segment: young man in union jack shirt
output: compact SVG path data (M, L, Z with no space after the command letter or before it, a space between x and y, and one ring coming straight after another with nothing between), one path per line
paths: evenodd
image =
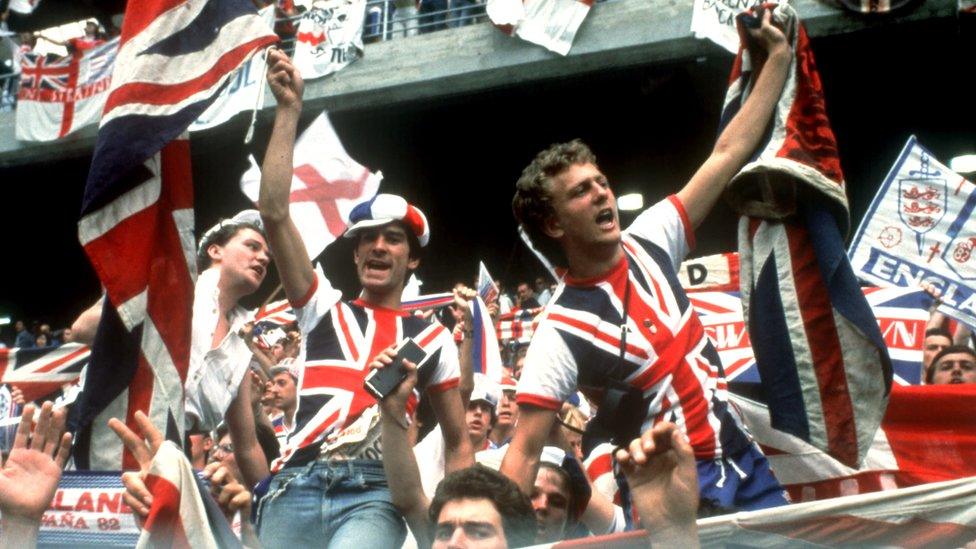
M786 503L784 492L770 473L767 462L728 410L725 379L719 359L674 272L694 243L693 229L705 218L729 180L746 163L760 141L787 76L792 54L783 34L765 16L760 28L750 31L768 55L751 95L717 140L713 152L682 190L644 211L627 230L621 232L615 198L591 151L580 141L555 145L540 153L522 173L513 202L514 213L531 240L554 264L567 268L567 274L552 297L533 336L518 387L520 419L501 470L527 491L531 490L542 447L562 402L579 388L598 402L610 386L626 387L643 422L623 440L629 440L661 421L672 421L682 428L695 451L702 503L723 508L755 509ZM610 419L611 425L628 419L620 416Z
M358 299L346 303L323 275L315 271L289 212L289 196L293 172L293 147L302 104L303 83L300 75L283 51L270 51L268 81L277 101L276 118L265 158L259 198L260 211L285 293L294 308L303 343L299 357L298 402L292 430L278 460L268 467L247 426L251 420L248 406L238 404L229 415L238 462L249 483L274 475L256 491L267 490L258 504L258 533L265 547L399 547L406 533L402 518L392 504L381 458L379 411L375 399L362 387L374 356L410 336L428 355L421 367L419 388L430 401L442 428L448 472L473 464L459 390L458 351L447 329L399 310L402 291L409 272L419 267L421 247L426 246L430 231L423 213L400 197L382 194L353 208L346 236L356 239L353 258L363 290ZM237 400L246 403L250 399L246 382Z

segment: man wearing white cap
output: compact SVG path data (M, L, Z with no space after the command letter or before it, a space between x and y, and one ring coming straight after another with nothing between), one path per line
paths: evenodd
M420 388L429 399L444 432L447 470L459 469L472 463L471 447L463 423L464 411L459 393L458 351L446 328L399 311L403 287L410 272L419 266L421 249L429 240L429 228L424 213L398 196L380 195L353 208L346 236L356 240L353 257L362 291L358 299L347 303L322 274L315 271L289 213L289 194L293 171L293 148L301 110L303 85L301 77L283 51L270 51L268 81L277 102L275 122L264 161L259 197L260 211L285 293L294 308L303 343L299 360L303 360L294 428L279 458L268 468L248 429L235 428L235 445L242 471L250 483L272 475L256 492L267 489L258 506L258 532L263 546L398 547L406 534L401 516L392 505L381 459L379 412L375 399L362 388L374 355L410 336L428 355L420 370ZM237 406L232 425L247 426L250 412L247 406ZM244 383L239 400L246 402L248 389Z

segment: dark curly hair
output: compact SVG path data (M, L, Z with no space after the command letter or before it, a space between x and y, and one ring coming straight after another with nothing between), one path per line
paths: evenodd
M498 472L481 465L476 465L452 473L446 476L438 486L428 511L430 524L435 528L442 508L448 502L461 499L487 499L492 503L501 516L504 533L509 547L523 547L534 543L537 524L532 504L526 495L522 493L514 482Z
M548 187L551 179L576 164L597 163L595 156L588 146L579 139L575 139L569 142L554 144L537 154L531 163L525 168L516 184L516 191L512 201L513 213L532 241L534 246L554 264L558 266L567 266L566 256L557 242L544 233L543 227L547 219L554 214Z
M208 250L209 246L215 244L221 246L225 246L237 233L243 229L252 229L266 239L265 231L256 224L248 222L233 222L230 220L223 220L219 229L210 235L206 235L200 244L197 256L197 268L199 273L211 267L212 261L209 255Z

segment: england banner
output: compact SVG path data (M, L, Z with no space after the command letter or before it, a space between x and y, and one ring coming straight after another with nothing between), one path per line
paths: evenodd
M49 62L47 56L26 52L21 59L21 81L16 112L16 139L23 141L52 141L63 137L81 128L98 122L108 94L119 41L115 39L88 51L82 56L70 56Z
M266 63L264 53L251 57L234 72L227 84L213 102L188 128L191 133L215 127L226 122L235 115L244 111L263 108L258 103L261 88L265 86ZM274 23L275 7L270 5L258 11L259 15L267 24L270 33Z
M708 39L734 54L738 51L740 42L735 21L735 16L748 9L761 4L763 0L694 0L691 31L696 38Z
M925 329L929 316L928 307L932 300L925 292L915 288L888 288L864 287L862 291L877 320L882 335L887 346L894 372L894 382L900 385L915 385L921 383L922 372L921 363ZM689 299L698 314L707 335L719 354L728 381L759 383L760 378L748 333L745 328L738 292L691 292Z
M372 197L377 193L382 177L380 171L374 174L351 158L346 152L324 111L305 131L296 142L294 153L294 168L290 199L290 214L303 240L310 259L317 257L324 249L344 232L348 224L348 218L353 206ZM253 157L249 157L251 166L241 177L241 191L252 201L257 202L259 193L261 173Z
M515 35L529 42L540 45L560 55L567 55L572 46L577 31L590 10L594 0L488 0L486 7L487 15L498 28L510 35Z
M942 312L976 327L976 219L973 214L976 209L976 187L964 178L948 169L911 136L881 186L860 225L849 252L852 264L858 276L880 286L918 287L922 282L930 283L942 292Z
M365 0L316 0L310 9L304 13L298 25L294 58L294 64L305 80L322 77L340 70L363 56L362 33L365 15Z
M482 300L486 303L490 303L497 300L499 295L499 291L498 288L483 262L479 262L478 284L477 291Z
M122 497L125 490L121 480L121 472L87 472L65 471L62 475L53 498L40 520L40 529L38 537L38 546L80 547L85 546L134 547L139 538L140 530L132 511L125 503Z

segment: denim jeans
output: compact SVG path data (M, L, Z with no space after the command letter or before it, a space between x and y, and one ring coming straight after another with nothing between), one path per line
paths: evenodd
M307 465L284 469L272 479L267 492L258 505L257 527L259 539L264 547L295 549L302 547L320 547L362 549L370 547L400 547L405 537L406 529L400 514L392 504L382 464L375 460L352 460L348 461L317 461Z

